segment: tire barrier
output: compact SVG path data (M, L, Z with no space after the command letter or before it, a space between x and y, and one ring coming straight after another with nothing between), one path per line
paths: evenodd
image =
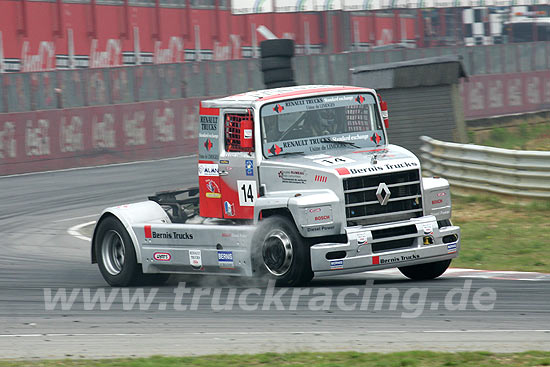
M294 49L295 45L293 40L289 39L273 39L264 41L260 45L261 56L260 63L260 68L262 72L264 83L267 89L297 85L295 81L291 60L294 55Z
M449 143L436 140L426 136L419 138L425 143L421 148L421 156L424 173L445 178L451 183L451 187L455 187L463 189L487 192L527 199L550 199L550 152L513 150L466 144Z

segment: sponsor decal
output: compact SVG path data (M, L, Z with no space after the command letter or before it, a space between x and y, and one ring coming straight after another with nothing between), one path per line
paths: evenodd
M342 269L343 269L343 260L333 260L331 261L330 262L330 266L331 270Z
M224 204L224 210L226 215L229 216L234 216L235 214L235 212L234 203L230 203L227 201L225 201Z
M182 233L174 231L170 231L160 232L153 230L151 230L150 226L146 226L145 230L146 238L159 239L163 239L186 240L192 240L194 236L193 235L192 233L184 232ZM147 236L149 235L150 237Z
M365 100L365 99L362 95L358 95L355 100L357 103L362 104Z
M279 113L283 111L284 109L284 107L279 104L278 104L274 106L273 109L274 112Z
M372 259L372 264L375 265L379 265L380 263L380 257L378 256L373 256Z
M253 135L252 129L244 129L244 139L252 139Z
M201 250L189 250L189 260L192 267L197 269L201 269L202 267L202 261Z
M432 201L432 205L437 204L439 204L443 202L443 200L441 199L437 199L439 200L434 200Z
M218 165L216 164L211 164L199 163L198 166L198 175L201 176L211 176L209 177L219 176L218 169Z
M307 179L305 177L305 173L304 171L296 170L282 170L278 172L278 177L280 178L282 183L295 184L305 184L307 183Z
M200 118L200 129L203 131L217 131L218 121L218 116L213 116L201 115Z
M321 211L323 209L319 208L312 208L307 210L309 211L307 212L312 213L316 213Z
M220 160L220 164L229 164L230 163L229 160Z
M254 174L253 164L253 160L245 160L245 166L246 176L253 176Z
M314 181L319 182L326 183L328 178L327 177L327 176L316 175Z
M278 155L284 150L276 144L275 144L267 151L273 155Z
M446 192L439 192L441 193L437 193L437 197L441 197L446 196Z
M360 232L358 233L357 234L357 241L358 245L366 245L368 242L368 236L367 238L368 232Z
M378 256L376 257L379 264L389 264L393 263L402 262L419 259L421 255L415 254L411 254L409 255L397 255L389 257L382 257ZM373 259L373 265L374 263L374 257Z
M447 247L448 253L453 253L457 252L457 244L455 243L451 244L448 244Z
M232 237L232 234L230 233L222 233L222 235L221 233L222 237L227 238Z
M342 164L355 162L355 160L349 158L343 157L332 157L330 158L321 159L317 160L314 160L314 162L320 164L324 166L329 166Z
M207 193L206 191L206 197L209 198L221 198L221 193L218 185L214 180L210 179L206 179L206 187L208 191Z
M306 230L308 233L312 232L329 231L333 231L335 228L335 226L333 225L328 226L322 225L319 226L310 228L311 227L306 228Z
M170 261L171 259L171 254L169 253L161 252L157 252L153 254L153 259L159 261Z
M382 139L380 135L379 135L375 132L372 136L370 140L374 142L374 143L378 145L380 143L381 139Z
M209 139L208 139L204 142L204 146L208 152L209 151L212 149L213 145L212 141Z
M220 268L225 269L232 269L234 268L234 264L233 255L232 251L219 251L217 252L218 256L218 264Z
M323 215L321 216L317 216L313 219L316 221L330 221L331 217L328 215Z
M350 171L346 168L336 168L336 172L337 171L339 175L346 175L350 174Z
M430 225L426 225L422 227L424 228L423 229L424 235L433 235L433 227Z

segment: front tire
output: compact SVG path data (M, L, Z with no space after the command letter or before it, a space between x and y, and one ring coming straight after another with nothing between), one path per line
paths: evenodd
M97 261L101 274L108 284L112 286L127 286L139 283L143 278L141 264L137 263L135 250L131 239L123 224L116 218L111 216L103 219L99 224L97 231L95 248Z
M306 241L301 237L293 223L285 217L279 215L266 218L259 223L259 226L254 235L252 244L253 248L253 259L254 271L260 276L275 280L277 286L296 286L308 283L313 277L313 273L311 269L310 251Z
M413 280L429 280L434 279L442 275L446 271L450 264L452 260L444 260L436 262L414 265L403 267L398 268L402 274L409 278Z

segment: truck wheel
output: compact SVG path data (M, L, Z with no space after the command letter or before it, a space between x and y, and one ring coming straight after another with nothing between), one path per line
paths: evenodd
M445 260L441 261L416 265L407 266L403 267L399 267L400 272L407 277L413 280L427 280L434 279L442 275L446 271L450 264L452 260Z
M279 216L273 216L261 221L254 235L252 244L253 248L253 263L255 271L261 276L265 276L276 281L276 286L296 286L308 283L313 277L311 266L309 247L306 241L301 237L293 223L285 217Z
M97 262L101 273L108 284L112 286L126 286L138 283L142 280L143 275L141 265L137 263L135 251L132 241L128 233L120 221L113 217L108 217L100 222L97 233L95 246Z

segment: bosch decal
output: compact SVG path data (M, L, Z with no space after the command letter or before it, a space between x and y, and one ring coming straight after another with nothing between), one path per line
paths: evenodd
M159 261L169 261L171 260L171 256L170 253L161 252L157 252L153 254L153 259Z
M432 205L439 204L443 202L443 200L441 199L437 199L439 200L434 200L432 201Z

